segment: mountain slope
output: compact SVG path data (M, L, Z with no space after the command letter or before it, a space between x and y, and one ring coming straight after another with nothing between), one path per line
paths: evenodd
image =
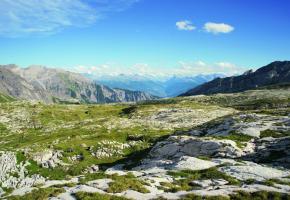
M2 103L14 101L14 98L10 97L11 96L5 95L0 93L0 103Z
M2 71L2 76L8 84L5 84L0 90L1 91L14 97L30 100L38 100L50 103L56 101L75 102L98 103L126 102L133 101L138 101L156 99L153 96L140 92L118 89L112 89L103 85L99 85L79 74L57 69L53 69L40 66L33 66L26 68L20 68L12 65L0 68ZM20 95L17 93L23 94L25 95ZM14 82L18 83L13 85Z
M0 65L0 89L1 93L14 97L18 99L37 100L42 100L46 102L49 101L45 92L42 87L35 86L30 84L30 83L20 76L14 73L6 67L12 68L16 68L15 67L14 65L8 65L10 66L2 67Z
M199 75L191 77L179 77L175 76L166 81L165 86L166 86L165 91L168 97L173 97L177 96L182 93L187 91L193 87L197 86L212 80L215 78L220 77L224 77L224 75L220 74L211 74L207 75Z
M182 96L187 96L205 94L226 93L239 92L243 91L276 84L286 83L290 82L290 61L276 61L253 72L252 70L245 72L243 75L224 78L218 78L192 89L181 95Z

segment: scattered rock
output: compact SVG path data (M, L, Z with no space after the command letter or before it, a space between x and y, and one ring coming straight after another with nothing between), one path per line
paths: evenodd
M0 182L2 187L9 188L14 188L12 189L21 188L31 187L34 185L41 184L45 182L45 178L44 178L39 175L35 174L31 176L26 176L27 172L26 168L25 167L30 164L28 163L17 163L16 155L12 152L0 152Z
M96 180L88 182L87 184L92 187L100 189L104 191L108 189L109 187L109 185L108 184L114 181L111 179L98 179L100 180Z
M27 193L29 193L33 190L37 188L31 187L21 187L23 188L16 189L13 191L11 195L19 196L23 196Z
M197 158L185 156L182 156L178 161L174 163L172 168L178 170L182 170L186 169L193 170L201 170L210 168L216 166L217 164L213 162L199 159Z
M253 179L259 181L264 181L268 179L273 179L278 178L285 177L290 175L290 172L270 167L263 166L252 162L243 162L245 163L244 165L232 166L226 166L219 169L223 172L224 172L229 175L235 177L240 180L244 180Z
M124 165L122 164L119 165L116 165L112 167L107 169L105 172L105 173L109 175L116 174L121 175L119 176L125 175L129 172L124 171L123 169Z
M62 165L63 163L60 159L62 158L62 154L61 151L56 151L48 150L46 151L37 153L33 156L33 160L37 162L37 164L42 166L44 168L54 168L59 165Z
M282 166L289 169L290 167L290 137L286 137L282 138L267 138L261 139L256 141L256 147L255 152L247 156L250 160L251 159L256 162L261 163L270 163L273 165L278 166Z
M88 167L85 172L86 173L97 173L99 170L99 166L97 165L93 165L89 167Z
M250 113L243 114L238 114L211 122L202 125L198 128L185 132L189 135L196 136L226 136L232 133L236 133L251 136L259 139L261 131L270 130L289 131L290 127L288 123L289 117L281 116L264 115L260 114Z
M5 194L4 190L0 187L0 197L4 195Z
M212 179L210 180L196 180L191 182L192 185L194 186L198 186L203 188L214 187L220 186L228 184L228 181L227 181L223 179Z
M180 157L184 155L193 157L204 156L216 157L227 158L236 158L240 157L244 155L243 151L237 147L235 142L231 140L220 140L209 138L200 138L189 136L172 136L164 142L157 143L150 152L150 156L154 158L165 158Z

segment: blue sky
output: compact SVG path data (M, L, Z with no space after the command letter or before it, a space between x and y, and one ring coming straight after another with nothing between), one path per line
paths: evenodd
M238 73L248 68L254 68L262 66L276 60L289 60L290 52L290 0L153 0L14 0L1 0L0 5L0 54L1 64L14 63L24 67L33 64L55 67L62 67L81 72L102 73L106 74L115 73L174 74L191 74L220 72L229 73Z

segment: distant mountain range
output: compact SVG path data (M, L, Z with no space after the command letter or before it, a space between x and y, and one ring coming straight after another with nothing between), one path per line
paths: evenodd
M19 99L40 101L48 103L59 102L65 102L76 103L80 102L91 103L101 103L126 102L148 100L156 99L156 97L147 93L138 91L132 91L121 89L114 89L97 83L87 78L80 74L70 72L58 69L47 68L42 66L33 66L26 68L21 68L15 65L6 65L4 66L0 66L0 93Z
M0 66L0 89L1 99L11 97L15 99L34 100L49 103L59 102L72 103L102 103L125 102L133 102L157 99L159 97L173 97L182 94L181 96L187 96L205 94L205 95L219 93L231 93L260 88L278 84L290 83L290 61L276 61L255 71L250 70L241 75L221 78L225 76L221 74L202 75L183 77L174 76L161 79L153 76L128 75L108 76L94 77L96 76L74 73L59 69L48 68L41 66L33 66L26 68L21 68L15 65L6 65Z
M188 77L180 76L173 76L165 78L156 77L152 76L130 75L121 74L116 76L100 76L96 77L92 75L85 75L85 76L95 81L99 84L103 84L108 86L112 88L121 88L131 90L143 91L144 92L149 93L155 96L164 97L173 97L177 96L182 93L183 93L192 88L199 85L212 80L218 77L224 77L224 74L212 74L206 75L186 76Z
M234 76L223 78L217 78L209 82L205 83L190 90L180 96L188 96L205 94L206 95L218 93L230 93L239 92L247 90L255 89L272 85L290 83L290 61L276 61L255 71L250 70L239 76Z

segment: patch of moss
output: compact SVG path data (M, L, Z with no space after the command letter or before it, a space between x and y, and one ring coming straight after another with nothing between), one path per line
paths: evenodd
M230 200L230 198L226 196L201 196L193 194L189 194L184 196L180 199L183 200Z
M31 175L36 174L40 174L42 176L52 180L62 180L67 178L67 173L64 168L58 167L52 169L46 168L44 168L40 167L35 161L31 160L29 160L30 165L29 165L25 168L28 170L28 174Z
M290 108L289 107L287 108L268 109L263 109L255 112L269 115L280 116L288 116L289 112L290 112Z
M63 184L55 185L52 187L58 188L69 187L73 187L77 185L76 183L75 183L72 182Z
M253 184L257 181L254 179L248 179L243 182L248 185Z
M1 183L0 184L0 188L2 188L2 189L5 193L5 195L8 195L13 192L13 188L9 188L3 187Z
M290 195L276 192L264 191L259 191L250 193L245 191L238 191L235 193L231 194L228 196L201 196L193 194L189 194L182 197L181 200L286 200L290 199Z
M112 193L119 193L131 189L129 190L134 190L141 193L147 193L151 192L143 185L145 185L147 184L143 181L139 180L136 178L131 174L128 174L124 176L112 176L113 182L109 183L109 187L107 190L107 192Z
M100 179L108 178L113 180L113 182L109 183L109 187L107 190L107 192L112 193L117 193L125 191L130 189L133 190L137 191L141 193L147 193L150 191L144 187L144 185L148 185L146 182L139 180L131 173L126 174L128 175L120 176L116 174L110 175L108 175L102 172L97 172L99 173L87 174L79 180L81 184L85 184L90 181Z
M106 194L94 193L82 192L78 192L73 195L75 196L77 200L129 200L128 198L116 196Z
M0 123L0 134L6 132L7 130L6 126L2 123Z
M0 92L0 103L3 103L15 101L15 99L14 98L7 95L1 94Z
M210 157L206 156L199 156L196 158L203 160L210 161L212 159Z
M66 191L62 188L39 188L41 189L36 189L31 192L26 194L23 196L11 196L7 197L7 200L42 200L49 199L49 198L58 196L60 194L65 192Z
M273 185L276 184L286 185L290 186L290 182L288 181L284 181L280 179L270 179L265 182L266 183L271 183L270 187L271 186L275 186Z
M90 181L100 179L108 178L111 176L104 174L106 173L100 172L96 173L91 173L85 174L85 176L80 179L80 183L83 184L84 184Z
M268 130L261 131L260 134L260 138L270 137L277 138L283 137L290 136L290 131L282 132L281 133L274 130L266 129Z
M179 191L184 190L188 191L193 189L196 187L192 182L192 181L197 180L218 179L223 179L229 182L230 185L240 185L240 181L220 171L215 167L207 169L198 171L187 170L175 171L169 171L168 174L169 175L175 178L174 182L170 184L164 185L166 191L175 192Z
M267 180L263 182L260 183L266 185L267 186L274 187L275 186L275 182L271 180Z
M225 139L235 141L237 145L239 148L243 148L245 147L245 143L251 141L249 140L253 139L253 137L248 135L242 134L235 131L231 131L229 135L225 136L216 136L213 138L221 139Z
M286 200L290 199L290 195L289 194L285 194L276 192L264 191L259 191L251 193L243 191L237 191L239 192L230 195L230 199L233 200Z
M24 162L26 161L26 158L23 152L17 152L16 155L17 164L21 164L19 163Z

